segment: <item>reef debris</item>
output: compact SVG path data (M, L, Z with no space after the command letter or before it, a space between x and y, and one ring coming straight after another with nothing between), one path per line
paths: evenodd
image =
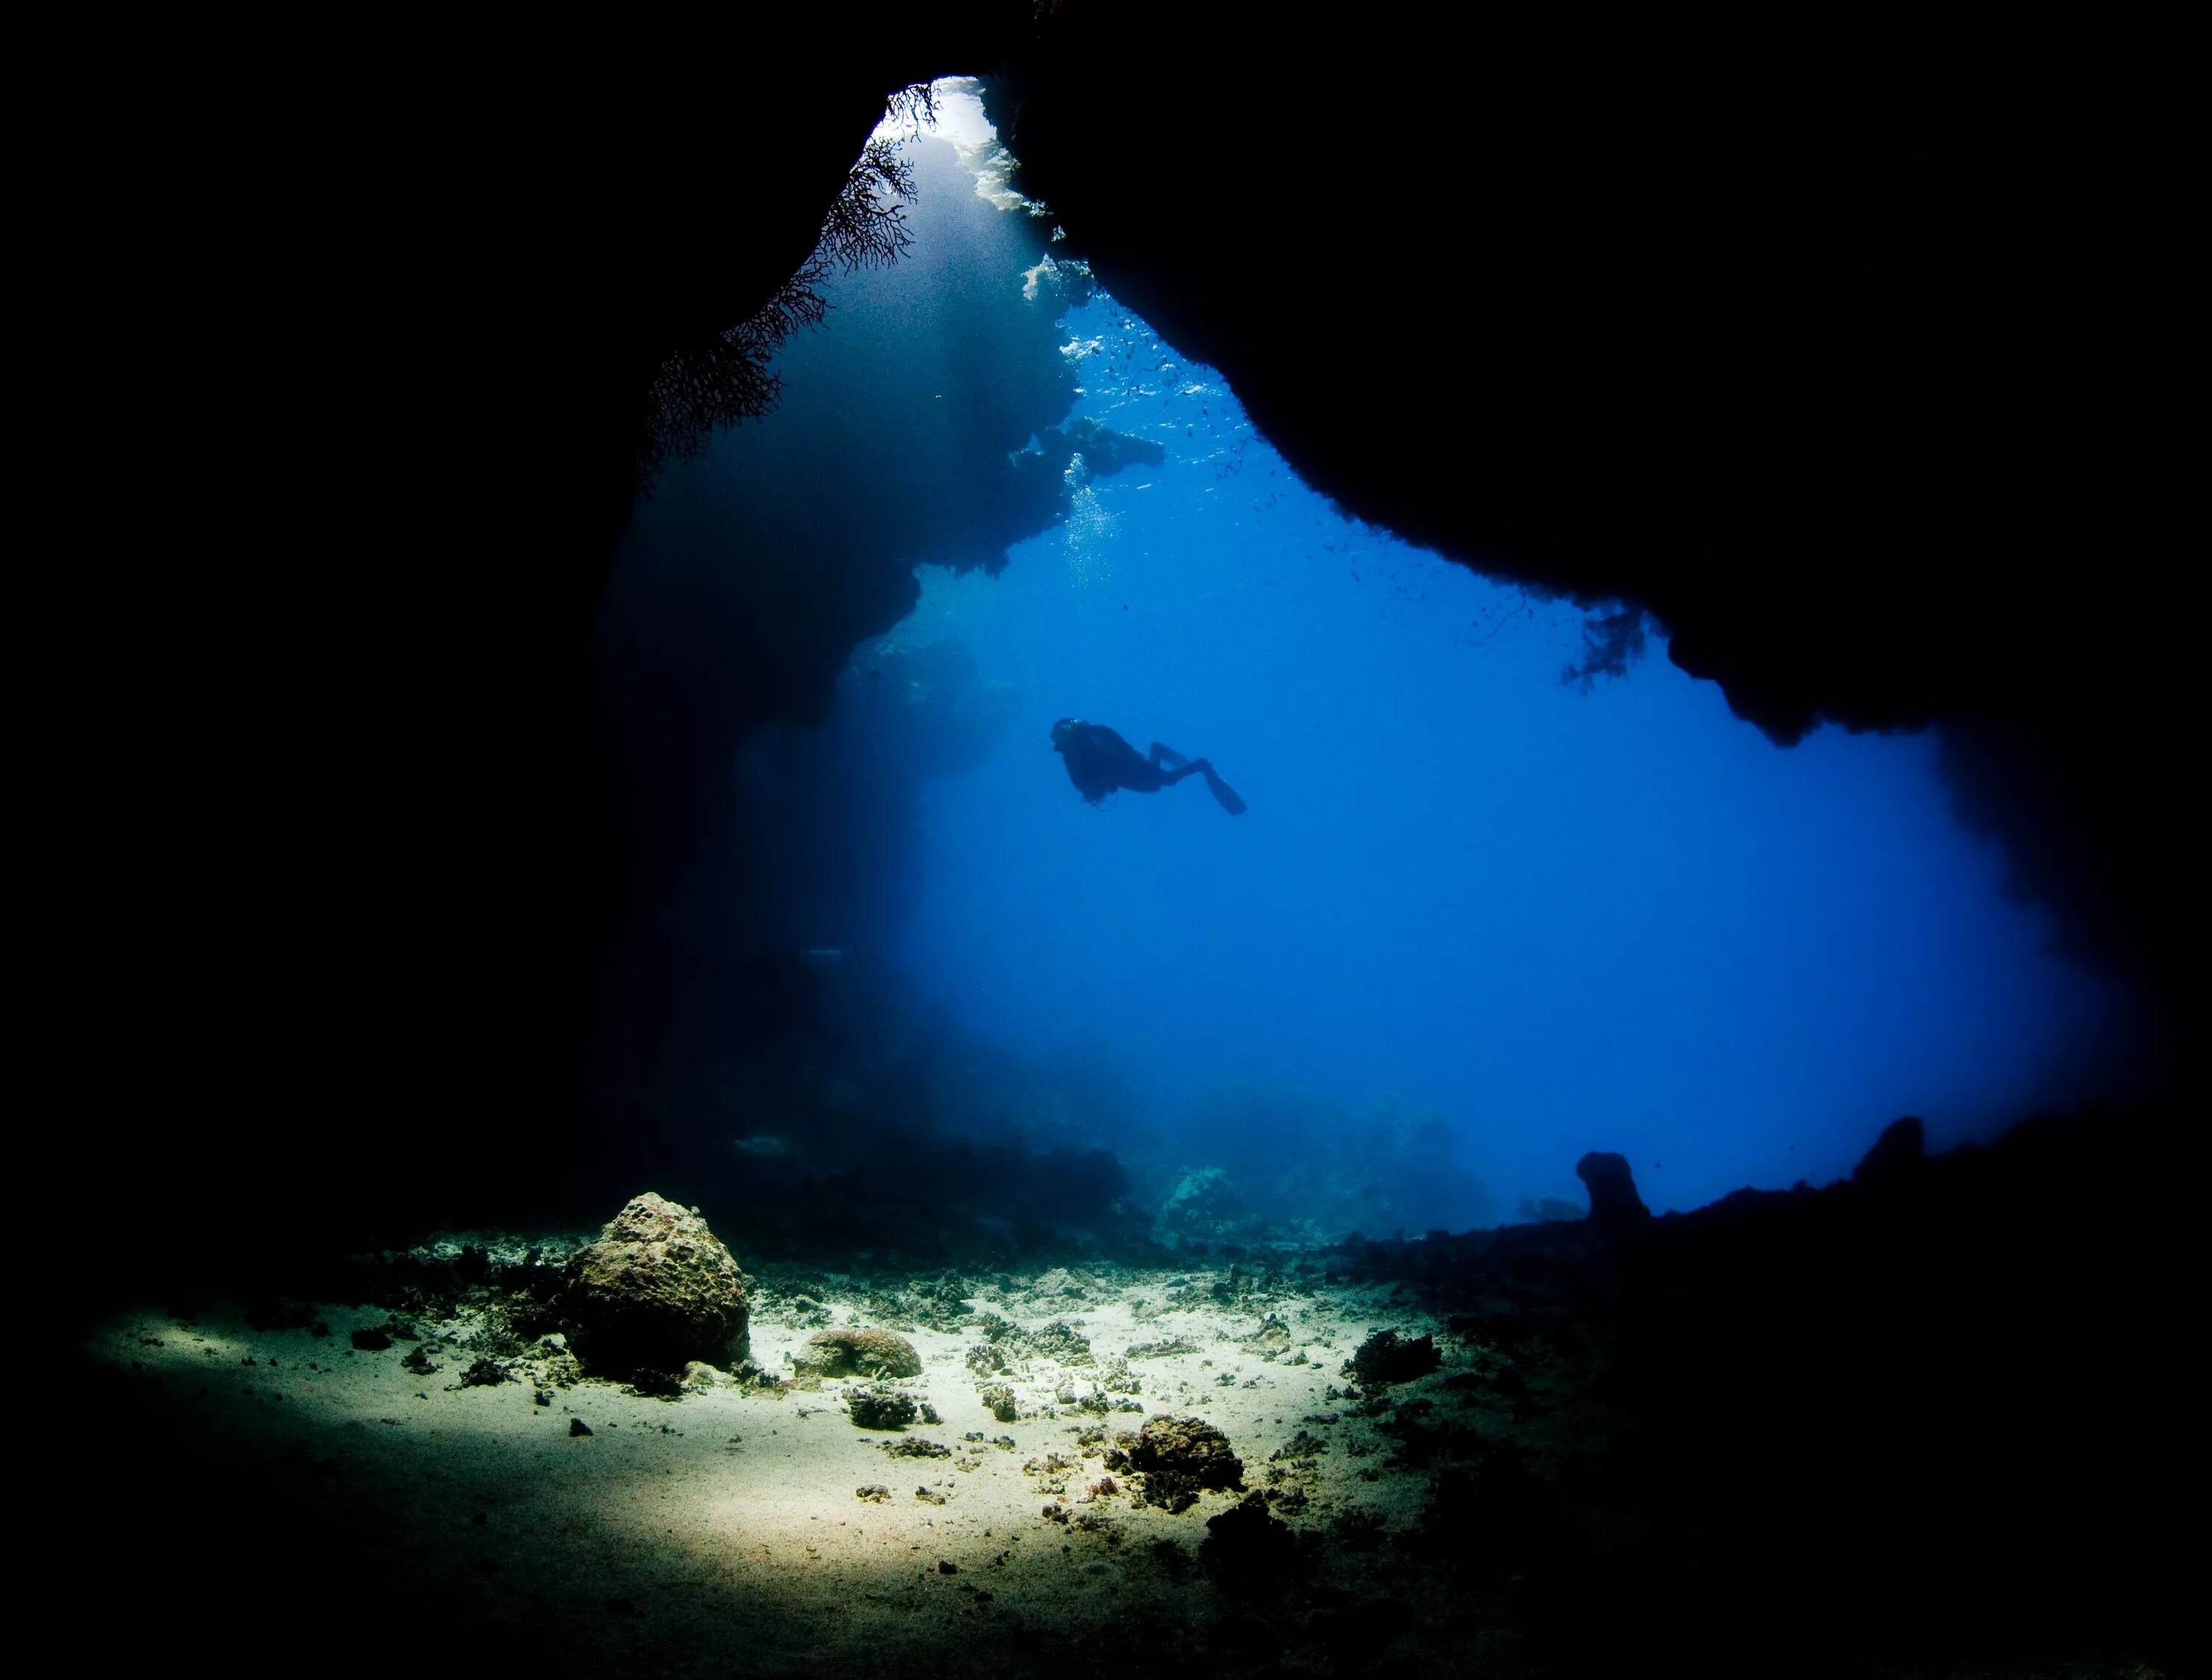
M911 1397L891 1391L879 1391L866 1387L854 1389L847 1396L851 1421L857 1427L866 1429L899 1429L917 1420L921 1411Z

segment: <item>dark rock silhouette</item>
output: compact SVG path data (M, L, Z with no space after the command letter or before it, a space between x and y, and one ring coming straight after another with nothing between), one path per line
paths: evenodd
M1200 1561L1225 1588L1248 1592L1265 1586L1284 1587L1298 1559L1296 1538L1288 1525L1271 1513L1265 1494L1254 1491L1232 1507L1206 1519L1207 1537L1200 1546Z
M1851 1178L1856 1183L1894 1181L1923 1163L1925 1157L1923 1123L1917 1117L1906 1117L1889 1123L1854 1169Z
M1493 1583L1522 1574L1548 1671L1590 1676L1636 1672L1669 1653L1704 1674L1874 1673L1845 1659L1915 1651L1942 1672L2054 1651L2130 1651L2166 1673L2206 1672L2207 1444L2201 1421L2212 1406L2200 1337L2212 1268L2200 1197L2208 1170L2203 1103L2193 1099L2021 1125L2000 1140L1820 1190L1739 1191L1712 1205L1603 1234L1585 1226L1516 1226L1433 1242L1367 1243L1350 1255L1355 1276L1426 1287L1461 1347L1532 1349L1583 1373L1614 1420L1633 1426L1595 1462L1557 1473L1499 1458L1478 1436L1403 1416L1394 1427L1441 1466L1422 1547L1437 1566ZM1648 1525L1634 1540L1594 1543L1579 1503L1601 1486L1628 1500ZM2059 1369L2057 1349L2080 1349L2081 1367Z
M1442 1359L1431 1336L1402 1338L1396 1330L1385 1329L1369 1336L1345 1364L1345 1373L1361 1384L1379 1387L1412 1381L1438 1368Z
M1626 1157L1613 1152L1589 1152L1581 1158L1575 1169L1589 1195L1589 1221L1600 1228L1617 1227L1650 1219L1650 1213L1637 1190Z

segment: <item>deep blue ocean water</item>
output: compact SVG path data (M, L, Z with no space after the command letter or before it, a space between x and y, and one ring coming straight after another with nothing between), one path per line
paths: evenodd
M1133 1058L1170 1109L1234 1080L1304 1084L1352 1105L1390 1099L1448 1116L1471 1164L1502 1192L1570 1195L1583 1149L1622 1149L1654 1208L1693 1207L1736 1186L1838 1177L1898 1114L1922 1113L1936 1146L1995 1129L2097 1062L2119 1003L2106 984L2047 952L2047 916L2006 898L2000 850L1955 825L1929 736L1853 737L1832 728L1779 750L1667 660L1661 639L1625 676L1579 692L1560 673L1581 652L1581 612L1529 598L1339 517L1253 431L1218 378L1147 340L1128 379L1091 356L1080 411L1168 443L1168 464L1098 479L1079 493L1066 527L1019 547L1001 577L931 575L912 632L958 635L1023 703L991 762L927 788L921 898L901 954L915 977L979 1033L1024 1049L1096 1038ZM1251 807L1231 819L1195 780L1091 807L1073 791L1048 741L1056 716L1075 714L1213 761ZM1145 332L1108 301L1069 317L1072 344Z
M1736 1187L1834 1179L1901 1113L1923 1115L1934 1147L1992 1134L2041 1103L2111 1096L2128 1006L2114 985L2051 953L2048 916L2006 895L2002 850L1954 823L1929 734L1852 737L1832 727L1780 750L1668 660L1662 632L1620 676L1562 681L1583 649L1583 611L1502 586L1349 520L1304 485L1245 418L1232 392L1103 293L1066 313L1059 338L1081 388L1073 413L1164 444L1165 462L1094 477L1071 468L1063 521L1012 549L1002 574L923 569L921 602L891 644L962 643L980 681L1011 690L1010 717L981 762L927 781L894 948L846 956L902 977L965 1034L1018 1056L1085 1056L1121 1068L1129 1135L1170 1167L1220 1164L1272 1135L1293 1151L1316 1124L1424 1126L1429 1154L1480 1176L1486 1199L1441 1173L1423 1220L1457 1226L1511 1217L1522 1196L1577 1196L1572 1164L1588 1148L1624 1151L1654 1209L1692 1208ZM1232 818L1199 782L1085 804L1048 746L1052 722L1067 715L1212 760L1250 807ZM902 309L896 268L841 281L836 313L800 365L820 379L838 333L885 330L871 312ZM640 518L648 533L782 423L776 416L680 471ZM842 724L860 730L884 643L864 643L840 685ZM1019 288L1024 279L997 251L967 283ZM908 338L919 364L953 366L962 350ZM1408 295L1452 332L1449 299ZM1363 419L1382 432L1415 419L1380 411ZM1358 357L1358 343L1326 341L1314 354Z

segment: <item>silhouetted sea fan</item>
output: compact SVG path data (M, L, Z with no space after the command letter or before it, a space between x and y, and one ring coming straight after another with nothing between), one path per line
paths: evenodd
M890 140L871 138L825 216L817 247L805 263L759 312L702 345L680 351L662 363L648 390L647 425L638 459L638 481L641 490L670 462L696 457L715 429L768 414L779 400L782 380L769 366L776 351L796 331L821 326L831 307L817 289L835 272L885 266L906 254L914 238L904 216L915 191L914 172ZM889 114L918 126L934 113L933 96L925 85L894 95Z

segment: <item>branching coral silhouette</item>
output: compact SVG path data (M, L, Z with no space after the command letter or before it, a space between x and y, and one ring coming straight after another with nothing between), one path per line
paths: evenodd
M868 142L825 216L817 244L806 262L759 311L702 345L678 352L662 363L649 388L646 430L639 451L638 483L643 490L667 464L698 455L714 430L769 413L780 398L783 381L769 365L779 348L799 330L820 326L831 307L818 288L835 273L889 265L910 249L913 236L904 216L915 192L912 165L900 157L896 143L879 135ZM927 84L915 84L891 96L887 115L916 132L935 115L935 92Z
M1561 683L1588 695L1599 679L1624 676L1629 666L1643 655L1646 646L1646 614L1641 608L1629 607L1609 614L1591 616L1582 626L1583 646L1581 659L1569 661L1561 671Z

